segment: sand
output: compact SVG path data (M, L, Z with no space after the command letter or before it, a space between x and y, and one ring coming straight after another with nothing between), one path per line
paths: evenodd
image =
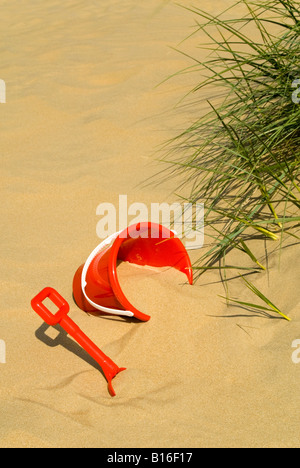
M145 314L152 316L155 311L163 310L169 307L169 299L172 295L172 304L174 303L176 307L172 309L174 314L182 314L182 300L185 296L188 297L189 293L187 289L191 290L191 286L187 283L187 278L185 274L173 268L167 267L158 267L142 266L125 262L121 262L117 269L118 280L122 290L126 297L132 305ZM190 307L190 301L187 301L187 307Z
M228 307L218 295L224 295L224 288L217 270L205 275L193 286L180 284L174 274L164 281L164 274L154 274L140 280L140 298L152 317L148 323L116 317L97 317L83 313L72 300L72 282L74 273L100 241L96 232L98 205L106 201L118 206L119 194L127 194L129 203L173 202L174 180L156 187L139 185L158 169L152 162L154 149L189 121L189 111L168 112L194 84L194 76L185 75L156 87L168 76L191 64L187 58L173 50L190 31L194 19L170 0L152 0L137 2L133 0L77 1L22 1L2 1L0 41L1 47L0 79L5 80L7 89L6 104L0 104L1 178L1 298L0 339L6 343L5 363L0 362L0 447L299 447L299 365L292 361L293 343L300 338L299 317L299 249L295 239L286 239L280 259L272 244L268 244L269 272L252 279L291 319L290 323L235 307ZM103 375L69 337L55 329L46 326L30 307L30 300L45 286L55 287L70 302L70 315L88 336L119 365L128 368L114 379L115 397L110 397ZM250 300L248 293L239 281L231 281L231 294L241 300ZM214 12L231 4L230 0L213 2L205 0L200 6ZM190 251L194 261L200 252Z

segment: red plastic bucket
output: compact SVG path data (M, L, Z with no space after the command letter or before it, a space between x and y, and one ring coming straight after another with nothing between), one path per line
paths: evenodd
M83 311L101 314L114 314L134 317L142 321L148 321L150 316L137 309L128 300L123 292L118 279L117 270L118 261L124 261L140 265L146 265L156 267L172 267L186 274L189 284L193 284L193 273L190 258L183 244L174 232L156 223L145 222L133 225L122 231L111 236L99 245L91 254L85 264L80 266L75 274L73 282L73 295L76 303Z

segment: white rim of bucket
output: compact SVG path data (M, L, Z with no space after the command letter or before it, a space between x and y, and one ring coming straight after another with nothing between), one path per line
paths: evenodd
M87 295L85 289L87 285L86 278L88 269L93 260L96 256L99 253L106 247L112 243L118 236L122 231L113 234L106 239L97 246L93 251L85 262L81 277L81 287L83 294L85 298L89 303L91 305L96 309L103 312L115 315L119 315L124 316L133 317L134 313L130 311L110 308L105 307L95 303Z

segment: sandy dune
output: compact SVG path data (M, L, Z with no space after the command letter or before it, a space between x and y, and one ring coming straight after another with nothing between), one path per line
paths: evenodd
M270 246L270 273L261 275L256 282L292 320L269 319L235 307L228 308L218 296L225 294L218 272L208 274L193 286L161 283L165 290L164 300L155 302L155 286L149 289L149 301L154 305L149 323L86 315L74 303L72 297L72 279L77 268L100 241L96 233L96 207L103 202L118 204L119 194L128 194L128 203L173 201L174 180L157 187L140 187L141 182L158 170L153 162L153 151L187 120L188 114L169 111L195 81L189 74L156 87L163 79L189 64L188 59L172 50L190 33L193 17L169 0L103 0L29 1L3 0L1 11L0 51L1 61L0 76L7 84L6 104L0 104L1 209L1 298L0 339L6 343L6 363L0 363L0 447L299 447L299 384L300 365L292 362L292 343L300 338L299 317L299 250L297 245L284 249L280 261ZM115 362L128 368L114 380L117 397L110 398L103 375L67 335L46 327L30 307L30 299L47 285L56 288L71 304L70 316ZM230 1L205 1L200 4L211 11L222 10ZM243 301L249 297L239 282L233 292ZM57 346L48 345L56 338Z

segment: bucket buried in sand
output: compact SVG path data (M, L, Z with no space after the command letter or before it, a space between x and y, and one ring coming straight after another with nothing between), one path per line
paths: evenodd
M193 284L193 273L190 258L183 244L174 232L157 223L145 222L135 224L125 229L112 235L95 248L85 263L78 268L73 279L73 296L78 307L84 311L96 314L104 314L134 317L142 321L148 321L150 317L130 303L123 292L117 275L117 265L121 262L127 262L141 266L160 267L172 267L185 274L190 284Z

